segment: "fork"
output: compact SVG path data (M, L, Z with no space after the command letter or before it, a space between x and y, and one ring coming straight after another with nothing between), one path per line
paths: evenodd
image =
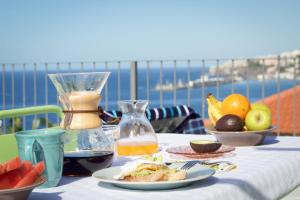
M197 161L189 161L185 163L180 169L181 170L185 170L186 171L193 167L195 165L201 162Z

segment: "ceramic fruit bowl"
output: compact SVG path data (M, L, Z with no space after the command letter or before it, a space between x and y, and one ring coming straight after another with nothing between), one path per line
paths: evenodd
M20 188L16 188L10 189L0 190L0 199L3 200L25 200L27 199L34 188L41 185L45 182L45 178L43 177L41 177L37 179L35 183L29 186Z
M275 128L274 126L273 126L268 129L259 131L240 131L236 132L226 131L218 131L214 129L206 129L207 132L214 135L220 143L221 143L225 145L236 146L254 146L262 144L266 136L272 133Z
M204 153L213 152L217 150L221 147L222 144L220 142L216 142L208 140L192 140L191 142L190 140L190 145L193 150L198 153Z

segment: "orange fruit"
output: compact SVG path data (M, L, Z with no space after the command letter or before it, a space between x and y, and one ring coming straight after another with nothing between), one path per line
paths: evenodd
M250 109L251 108L249 100L244 96L240 94L232 94L228 96L227 96L222 103L221 110L222 115L231 114L239 116L240 118L244 120L246 116L246 115Z

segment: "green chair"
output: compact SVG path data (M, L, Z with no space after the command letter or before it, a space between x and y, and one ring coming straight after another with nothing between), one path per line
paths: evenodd
M5 110L0 111L0 120L7 118L11 118L29 115L34 115L48 113L52 113L57 114L58 117L61 118L63 117L63 113L61 108L59 106L51 105L47 105L45 106L38 106L22 108L17 109ZM5 162L5 161L18 155L17 145L16 143L15 134L1 134L0 137L0 163Z

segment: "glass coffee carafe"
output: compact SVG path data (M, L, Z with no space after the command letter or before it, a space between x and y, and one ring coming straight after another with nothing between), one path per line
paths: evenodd
M113 157L113 144L112 142L103 131L101 118L98 116L101 114L98 108L98 105L101 99L101 95L100 94L107 80L110 73L108 72L93 72L89 73L74 73L48 74L55 87L58 92L59 100L63 107L64 117L59 125L66 130L65 139L65 144L64 175L88 175L97 169L106 167L110 165Z
M120 132L120 137L116 143L116 150L119 156L132 156L150 154L156 153L158 150L157 138L153 128L151 124L147 118L146 119L145 111L148 105L148 101L144 100L134 100L132 101L120 101L119 105L122 112L122 116L121 120L119 124Z

